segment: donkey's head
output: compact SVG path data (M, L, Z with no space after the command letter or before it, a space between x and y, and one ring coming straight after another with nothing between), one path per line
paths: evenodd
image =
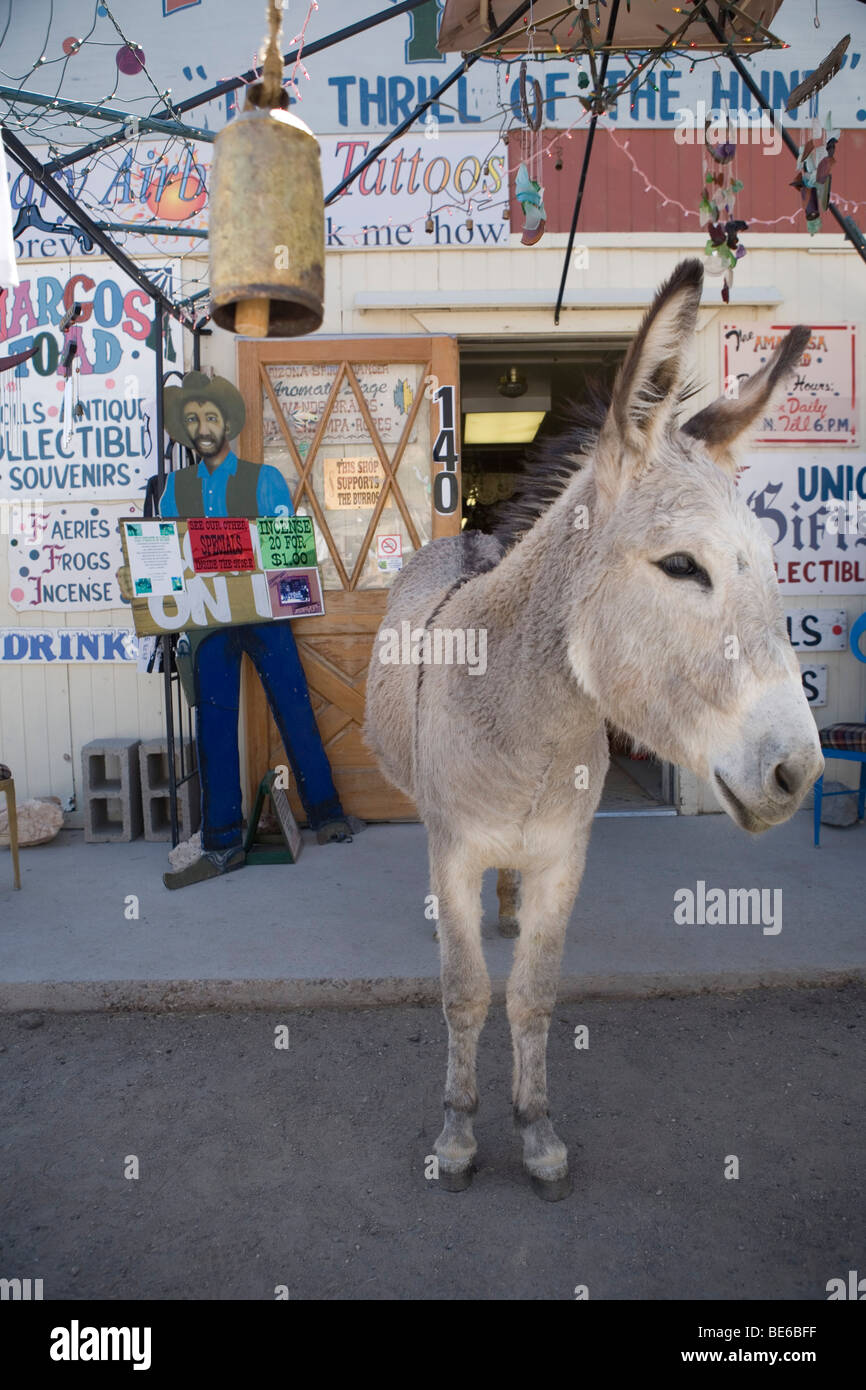
M574 674L607 717L662 758L684 765L712 782L722 806L741 827L757 833L792 815L824 766L816 728L802 689L798 664L787 635L769 539L735 489L735 450L784 387L809 338L807 327L793 328L764 367L740 387L737 399L721 398L678 428L677 421L702 286L700 261L682 262L655 300L625 358L588 468L569 491L590 502L585 558L570 620L569 656Z

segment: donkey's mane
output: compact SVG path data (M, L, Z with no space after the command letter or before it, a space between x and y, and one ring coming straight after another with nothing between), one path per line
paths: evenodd
M547 437L527 450L523 474L515 494L498 508L492 533L506 551L524 536L554 503L592 456L611 403L613 384L590 380L583 400L566 400L564 410L565 426L559 433ZM677 395L677 408L701 390L700 384L689 378Z

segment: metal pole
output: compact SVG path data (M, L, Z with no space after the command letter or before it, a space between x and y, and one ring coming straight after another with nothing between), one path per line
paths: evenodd
M177 804L177 784L175 763L174 708L172 684L173 650L170 635L164 633L160 640L162 644L167 754L172 847L176 846L179 840L179 830ZM155 431L156 435L158 490L160 499L164 490L165 474L164 440L163 379L163 339L164 321L163 306L156 302L154 323L156 340L155 353L156 417Z
M588 131L579 181L560 284L555 308L554 323L557 327L560 320L560 314L576 232L595 135L598 117L598 112L593 109L590 125ZM600 98L603 90L620 0L613 0L613 7L610 15L605 49L603 53L598 82L594 96Z
M181 123L136 114L99 105L95 106L61 97L22 91L14 87L0 85L0 98L8 100L12 106L18 103L45 107L95 120L133 124L133 134L137 131L162 133L173 136L182 136L208 142L214 142L215 134L205 128L186 126ZM130 138L125 130L123 138Z
M783 141L790 152L799 158L799 149L787 130L781 124L777 124L772 108L740 59L730 47L718 22L707 9L704 14L704 20L715 38L727 47L726 55L744 84L758 103L760 108L769 113L773 127L779 130ZM862 237L859 241L847 224L850 219L845 218L831 201L828 205L828 210L842 230L846 238L855 248L862 259L866 262L866 248L863 244ZM720 4L720 15L727 12L724 6Z
M350 25L332 34L304 45L302 49L295 49L283 55L283 66L293 63L302 53L306 57L310 57L360 33L364 32L399 15L411 12L429 0L403 0L403 2ZM261 78L262 67L254 67L238 77L221 82L201 93L175 105L162 108L170 115L179 115L204 104ZM95 142L52 162L47 168L51 172L79 161L127 138L125 132L121 131Z
M90 236L121 269L163 309L189 329L194 325L140 269L80 207L70 193L46 172L45 167L17 137L11 134L6 126L2 126L2 136L5 147L15 160L68 216Z
M362 160L355 170L340 182L325 198L324 203L327 208L367 167L375 161L384 150L407 130L425 110L438 102L442 94L449 88L480 58L481 54L477 52L468 54L461 65L452 72L441 86L425 100L402 122ZM534 0L524 0L490 35L486 43L491 43L506 33L530 8ZM613 0L618 7L619 0Z

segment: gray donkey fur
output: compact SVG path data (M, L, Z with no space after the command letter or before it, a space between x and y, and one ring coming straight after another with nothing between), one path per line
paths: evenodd
M548 1118L546 1047L566 928L583 873L589 835L610 759L604 721L608 719L647 749L712 781L723 808L744 829L757 833L792 816L823 767L820 746L787 634L768 538L735 490L733 449L763 415L802 355L810 330L795 328L735 400L720 400L677 428L702 284L700 261L681 263L658 293L621 367L606 416L590 440L563 439L558 491L508 549L496 538L472 533L435 541L418 552L394 584L369 669L365 734L388 778L413 799L428 830L431 888L437 899L443 1002L449 1037L444 1127L435 1145L440 1181L451 1189L465 1188L474 1172L477 1044L489 1005L490 985L481 947L481 877L488 866L510 871L501 886L509 915L519 872L519 929L506 997L513 1044L513 1104L526 1168L539 1195L555 1201L570 1190L567 1152ZM431 660L423 645L423 632L486 633L486 668ZM407 622L417 643L408 662L386 656L391 635Z

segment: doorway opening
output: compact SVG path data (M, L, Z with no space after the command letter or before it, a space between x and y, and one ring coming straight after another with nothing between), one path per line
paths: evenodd
M493 531L502 512L523 479L528 449L546 437L555 438L566 425L570 405L585 398L592 391L608 391L625 352L629 339L508 339L467 338L459 341L461 390L463 529ZM670 765L637 753L627 735L609 728L611 762L597 816L674 815L674 770Z

